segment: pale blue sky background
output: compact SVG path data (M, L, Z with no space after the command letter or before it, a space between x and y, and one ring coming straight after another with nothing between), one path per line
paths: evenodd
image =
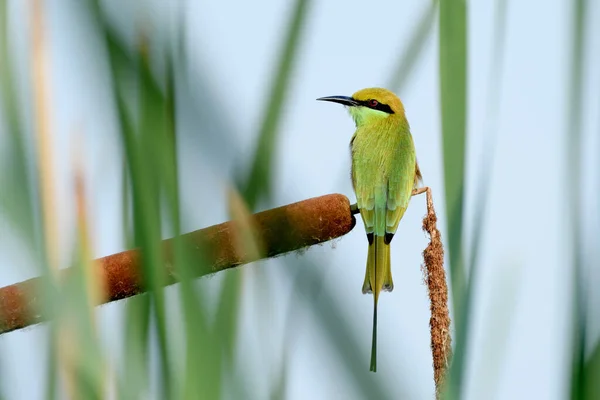
M561 185L564 156L571 2L558 0L508 1L507 31L500 97L490 199L483 238L473 326L474 337L469 355L466 398L565 398L567 387L563 369L569 362L568 350L570 291L569 249L565 246L565 188ZM358 2L333 0L313 2L284 112L276 159L273 199L275 206L338 191L354 201L348 173L350 166L348 144L354 127L344 108L314 101L322 95L348 95L364 87L385 85L427 2L415 0ZM189 231L227 220L225 192L230 179L251 153L292 2L189 1L185 15L191 68L205 74L210 91L201 86L189 88L200 98L209 97L222 111L229 134L203 138L203 130L181 117L181 128L192 134L182 136L181 154L185 231ZM47 0L51 49L52 97L58 216L61 224L62 262L68 262L74 220L71 177L75 144L82 143L96 257L122 251L119 142L110 108L104 55L89 47L90 31L77 0ZM258 399L267 396L270 377L281 356L285 313L293 313L297 328L289 349L288 399L357 398L335 366L311 315L291 293L290 271L283 270L281 258L245 266L239 368L264 371L249 383ZM378 373L367 376L371 381L391 381L394 393L407 399L432 398L434 392L428 325L428 300L420 269L421 253L428 242L420 227L425 210L424 198L414 198L401 224L393 246L394 292L380 298ZM407 85L398 94L405 104L426 186L432 187L441 226L445 233L438 88L437 28ZM471 224L474 185L485 137L491 135L487 122L494 0L469 1L469 97L466 228ZM351 324L360 337L366 375L371 337L372 298L360 294L367 248L361 221L351 233L339 240L290 257L319 260L322 277L352 315ZM0 383L10 399L39 398L43 392L44 362L40 358L46 327L38 326L0 336ZM590 171L585 174L586 231L599 233L597 190L600 73L600 24L592 24L588 48L583 161ZM162 41L173 25L164 25L163 17L174 23L178 1L114 1L108 2L116 22L131 39L137 23L149 16L154 23L152 35ZM30 101L26 1L9 0L12 44L25 106ZM10 230L0 218L0 286L36 276L32 261L10 237ZM113 357L119 355L118 332L108 332L108 325L121 322L124 301L99 308L103 338ZM270 280L272 306L262 309L259 278ZM204 290L214 290L222 275L198 281ZM589 21L600 20L600 4L590 1ZM593 238L585 242L590 259L599 257ZM599 337L599 319L589 322L594 338ZM600 298L596 291L591 306L597 315ZM600 281L598 268L589 275L592 282Z

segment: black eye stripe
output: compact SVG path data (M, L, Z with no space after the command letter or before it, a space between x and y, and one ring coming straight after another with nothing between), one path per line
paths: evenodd
M362 106L363 106L381 111L385 112L389 114L394 114L394 112L389 105L378 102L378 104L374 107L370 106L369 103L371 99L368 100L360 101L357 100L357 104L358 103Z

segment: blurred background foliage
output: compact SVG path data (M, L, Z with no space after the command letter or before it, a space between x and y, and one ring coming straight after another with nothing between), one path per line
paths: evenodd
M47 277L44 304L52 322L28 330L40 331L32 356L44 379L35 395L51 398L293 398L320 397L313 384L289 369L300 330L314 330L311 347L322 359L314 373L341 394L356 398L417 398L424 393L434 396L433 381L412 380L409 368L371 376L367 369L369 343L354 328L363 323L335 292L339 285L328 271L328 259L311 253L281 257L278 262L289 298L285 302L276 296L274 269L249 266L198 282L191 278L204 261L176 246L174 267L182 282L166 289L158 240L218 222L211 215L239 216L278 205L275 197L278 168L289 159L279 153L290 92L300 78L297 66L304 53L312 19L317 18L314 1L294 0L281 16L272 59L265 59L271 80L251 101L260 103L261 114L240 145L235 111L246 104L211 78L211 57L198 62L190 54L190 37L186 32L190 2L172 2L157 16L143 12L147 2L136 1L137 18L130 20L116 1L86 0L66 6L50 0L15 1L0 0L0 192L3 249L14 247L31 274ZM494 160L506 46L509 0L493 0L493 23L484 129L469 128L470 35L468 4L463 0L426 1L394 56L388 79L379 79L390 89L402 94L429 45L437 48L443 185L433 188L438 210L445 204L445 240L453 309L454 358L445 394L450 398L476 397L469 383L468 353L486 356L486 389L497 387L509 332L520 328L512 317L516 306L514 282L522 276L518 267L506 266L492 300L500 312L491 318L488 340L482 349L474 345L472 324L493 169L502 167ZM564 260L575 282L562 301L572 305L569 341L563 363L571 399L600 398L600 345L588 327L595 324L589 297L596 260L584 241L582 200L584 193L582 154L583 106L591 20L588 1L576 0L569 3L568 61L562 175L555 179L565 195L563 232ZM62 68L73 60L51 60L56 37L48 22L61 7L69 7L78 20L81 44L71 54L84 50L89 60L76 65L92 67L80 85L100 126L81 125L84 116L71 114L68 126L58 126L54 98L61 88ZM89 305L99 293L89 260L104 255L94 244L97 235L112 235L121 245L110 252L139 246L143 254L145 283L150 292L119 303L102 315ZM99 192L107 192L121 219L119 233L102 225L103 216L89 215ZM466 202L469 159L467 138L484 138L473 185L474 201ZM89 154L106 163L102 172L111 175L110 186L90 186L90 174L83 170ZM226 193L222 210L210 209L197 193L202 191ZM73 137L87 138L69 143L70 156L57 152L58 130L74 131ZM57 211L57 192L67 192L79 206L68 215ZM68 264L79 271L70 282L55 282L54 270ZM262 338L263 346L249 353L243 335L249 328ZM26 398L27 392L17 393L6 378L0 380L0 392L4 398ZM0 372L11 370L14 352L0 356ZM348 36L375 31L376 25L339 33ZM4 284L11 284L21 274L6 272ZM245 63L232 56L231 61L242 75ZM202 157L204 170L189 161L191 157ZM363 259L353 259L353 268L363 269ZM288 310L275 316L275 302ZM394 337L410 345L411 337Z

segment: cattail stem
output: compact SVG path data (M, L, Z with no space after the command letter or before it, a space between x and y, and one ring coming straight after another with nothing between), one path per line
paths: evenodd
M341 236L351 231L355 225L355 219L350 210L350 205L346 196L338 193L310 199L251 215L248 221L255 231L254 237L261 243L261 253L250 252L243 246L238 245L238 226L234 220L179 236L187 250L207 261L210 268L199 268L194 271L195 276L203 276L264 258L271 257L328 241ZM42 276L16 284L0 288L0 334L41 322L46 319L41 302L44 297L39 295L44 286ZM95 260L104 292L101 302L110 302L136 295L146 291L143 282L139 250L135 249L115 254ZM166 255L163 265L170 278L165 284L172 284L178 280L173 266L173 238L162 241ZM65 281L73 271L72 267L60 270L58 282Z

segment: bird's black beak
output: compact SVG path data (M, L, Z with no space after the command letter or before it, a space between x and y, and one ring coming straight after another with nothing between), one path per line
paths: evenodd
M359 104L358 102L351 97L343 96L329 96L327 97L322 97L317 99L317 100L322 101L326 101L338 103L347 106L358 106Z

